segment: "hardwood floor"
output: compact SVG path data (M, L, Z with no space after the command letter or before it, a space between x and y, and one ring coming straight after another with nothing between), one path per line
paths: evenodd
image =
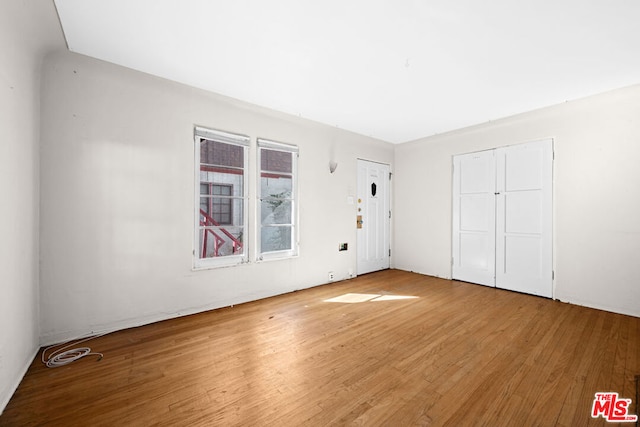
M103 426L195 425L324 426L334 425L569 426L612 425L590 417L595 392L612 391L632 400L631 413L637 413L635 374L640 374L640 319L477 285L439 279L401 271L389 270L285 295L109 334L84 344L105 355L101 362L90 356L61 368L46 368L37 357L0 419L0 426L82 425ZM383 296L360 303L325 302L350 292Z

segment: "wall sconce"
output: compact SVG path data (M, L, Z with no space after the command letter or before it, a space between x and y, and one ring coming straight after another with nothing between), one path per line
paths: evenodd
M329 162L329 169L330 173L334 173L338 165L337 162L336 162L332 160L332 161Z

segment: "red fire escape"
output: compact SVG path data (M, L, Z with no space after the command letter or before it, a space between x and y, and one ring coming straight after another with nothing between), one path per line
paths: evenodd
M232 243L233 254L242 254L242 242L227 230L225 228L221 228L219 223L216 221L202 209L200 209L200 226L207 227L218 227L217 231L219 231L225 235ZM217 233L212 228L205 228L204 231L203 242L201 255L202 259L207 257L209 241L209 234L211 234L213 241L213 249L214 257L219 256L219 250L226 241L226 240Z

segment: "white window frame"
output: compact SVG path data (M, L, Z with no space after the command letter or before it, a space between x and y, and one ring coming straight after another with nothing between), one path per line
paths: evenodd
M262 261L295 257L299 255L299 229L298 164L299 151L296 145L287 144L261 138L257 138L257 179L256 204L257 208L256 223L256 252L258 261ZM291 204L292 208L291 217L291 249L276 251L262 252L261 240L262 232L261 194L262 156L262 149L266 149L287 152L292 154L292 187Z
M237 265L248 262L250 241L249 226L249 157L250 140L248 136L195 126L194 131L194 167L195 171L194 178L194 218L193 269L203 269ZM243 177L242 184L243 192L242 196L243 202L243 224L244 236L242 243L243 250L241 254L207 258L200 258L200 166L200 138L223 143L237 145L243 147Z

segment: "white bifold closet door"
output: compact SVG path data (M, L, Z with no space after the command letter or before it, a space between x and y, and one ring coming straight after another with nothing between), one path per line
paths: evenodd
M552 179L553 144L551 139L490 150L454 156L453 163L453 235L452 278L460 280L552 298Z

